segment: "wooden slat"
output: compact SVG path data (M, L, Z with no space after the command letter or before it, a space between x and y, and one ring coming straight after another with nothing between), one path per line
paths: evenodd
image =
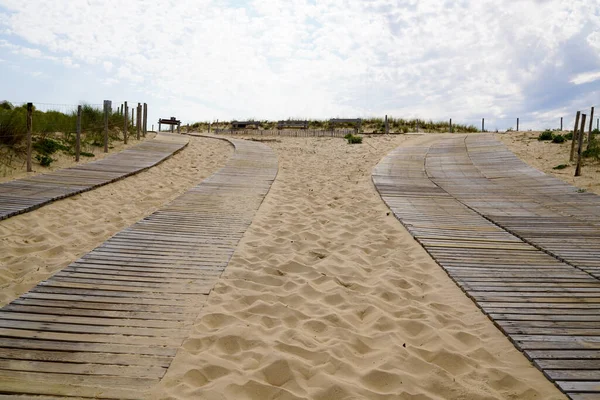
M262 144L232 139L236 150L225 167L163 208L120 233L0 310L0 393L13 395L74 396L117 398L146 398L146 391L163 376L171 360L187 335L208 294L221 274L275 178L278 162L273 151ZM36 385L30 384L41 376Z
M373 181L386 204L414 237L462 289L535 364L571 398L600 398L600 388L596 384L600 379L600 280L600 262L597 257L600 246L600 197L588 194L582 199L571 186L549 180L545 176L510 157L488 136L477 135L467 137L454 135L448 139L442 139L430 146L396 149L381 161L372 174ZM564 199L574 204L574 212L562 213L555 207L567 208Z
M103 159L46 174L15 180L0 184L0 220L38 208L53 201L84 192L140 172L158 164L184 148L188 143L188 139L182 136L161 133L151 140L139 144L121 152L108 156Z

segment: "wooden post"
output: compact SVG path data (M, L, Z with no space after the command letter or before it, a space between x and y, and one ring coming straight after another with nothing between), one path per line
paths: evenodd
M27 172L32 172L32 125L33 103L27 103L27 118L26 122L27 128Z
M81 144L81 126L82 110L82 106L78 105L77 115L76 128L76 139L75 158L76 162L79 162L80 158Z
M482 118L482 132L485 132L485 118Z
M208 133L211 133L211 124L209 121L208 126Z
M123 130L124 138L124 144L127 144L128 142L128 116L129 114L128 109L128 105L126 100L124 103L124 132Z
M154 124L152 124L152 131L154 131Z
M132 105L131 114L131 124L133 128L135 126L136 120L134 118L134 109Z
M588 139L587 147L588 151L591 147L592 139L593 122L594 114L594 107L591 107L590 120L589 126Z
M450 119L449 122L449 130L451 134L453 132L452 125L452 119Z
M388 117L389 116L385 115L385 133L386 135L389 134L389 128Z
M574 162L574 158L575 144L577 139L578 131L580 116L580 111L577 111L576 115L575 124L572 137L572 141L570 155L570 162Z
M137 132L137 137L136 135L137 140L140 140L141 128L141 105L139 102L136 109L136 118L137 126L136 124Z
M516 130L518 133L519 129L519 122L520 122L518 117L517 119Z
M110 104L108 100L104 100L104 152L108 154L108 112L110 105Z
M583 142L585 134L585 130L586 114L582 114L581 119L581 128L580 133L578 136L579 140L578 141L578 156L575 174L575 178L581 175L582 150Z
M147 103L144 103L143 106L143 133L144 137L146 136L147 132Z
M120 109L120 114L122 117L123 113L123 104L121 104Z
M563 131L563 117L561 117L560 120L560 131Z
M416 124L416 132L419 133L419 121L417 117Z

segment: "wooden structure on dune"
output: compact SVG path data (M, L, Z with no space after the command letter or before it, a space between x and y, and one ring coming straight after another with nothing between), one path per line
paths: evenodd
M277 128L279 130L286 128L295 128L304 129L304 130L308 129L308 120L286 120L288 121L280 120L282 121L278 121Z
M356 132L359 132L361 127L362 121L361 119L330 119L329 124L330 130L334 130L336 126L353 125Z
M253 127L258 130L259 128L260 130L260 122L258 121L237 121L235 120L231 122L232 128L232 130L244 129L248 129L249 127Z
M171 117L170 119L159 119L158 123L159 125L159 133L161 130L162 124L170 125L171 127L170 131L172 132L174 131L174 127L177 126L177 133L180 133L180 129L181 121L176 119L175 117Z

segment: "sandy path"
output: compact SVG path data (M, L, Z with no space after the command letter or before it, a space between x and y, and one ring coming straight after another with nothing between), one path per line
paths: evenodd
M561 144L556 144L549 141L537 141L540 132L512 132L504 134L496 134L495 137L501 141L522 160L531 166L545 173L556 177L572 185L600 195L600 162L589 159L585 159L582 170L582 176L578 177L574 177L575 167L576 163L570 163L569 159L571 144L571 140ZM567 168L559 170L552 169L561 164L567 165Z
M184 344L155 394L156 398L261 399L563 399L563 395L532 366L457 287L389 212L374 188L370 176L373 166L396 146L432 139L428 137L394 136L365 139L362 145L347 145L343 139L317 138L285 138L269 144L278 152L280 165L279 175L250 228L242 240L224 275L211 294L197 321L192 335Z
M100 188L53 203L28 213L0 221L0 305L4 305L86 253L99 245L119 231L150 214L214 172L224 164L234 149L226 142L204 138L190 138L190 143L185 149L157 166L146 171Z

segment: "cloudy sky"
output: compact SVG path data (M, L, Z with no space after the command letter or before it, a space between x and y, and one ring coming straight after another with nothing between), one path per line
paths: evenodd
M514 119L520 116L523 128L557 127L560 116L571 122L574 111L600 105L600 0L164 0L52 0L0 0L0 99L62 104L99 103L105 100L149 103L150 120L175 115L186 121L244 118L271 119L294 117L318 118L384 116L448 119L477 124L485 116L489 128L515 126Z

